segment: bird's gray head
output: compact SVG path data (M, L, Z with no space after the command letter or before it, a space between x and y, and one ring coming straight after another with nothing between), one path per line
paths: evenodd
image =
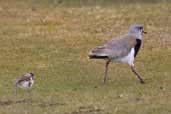
M136 38L141 40L142 38L142 33L145 33L147 32L144 32L143 27L144 26L140 25L136 24L137 25L132 25L130 26L128 34L131 34L136 36Z

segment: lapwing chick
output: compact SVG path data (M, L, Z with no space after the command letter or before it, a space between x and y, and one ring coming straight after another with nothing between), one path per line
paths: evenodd
M17 96L18 92L18 88L21 88L27 90L27 91L29 94L34 83L35 77L34 73L27 73L25 74L19 79L17 81L15 85L15 93Z
M127 63L130 67L132 71L137 77L139 79L140 83L144 83L144 81L142 78L135 69L134 60L137 55L139 50L141 46L142 40L142 35L144 32L146 35L146 31L145 33L143 27L142 25L135 24L137 25L131 25L127 34L124 35L117 38L113 38L110 42L107 43L102 46L99 46L91 50L89 54L89 58L92 59L102 59L106 60L105 71L104 75L104 79L103 82L105 83L106 81L108 69L109 63L112 61L118 61L123 63Z

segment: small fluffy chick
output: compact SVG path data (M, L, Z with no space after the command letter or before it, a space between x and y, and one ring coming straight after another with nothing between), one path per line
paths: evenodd
M17 96L18 88L21 88L27 90L29 93L30 91L30 90L34 83L34 79L35 77L34 73L27 73L25 74L21 77L21 78L17 80L15 87L16 89L15 93Z

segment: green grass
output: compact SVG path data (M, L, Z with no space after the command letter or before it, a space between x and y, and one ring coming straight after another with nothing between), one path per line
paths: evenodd
M31 1L25 3L22 1L0 1L0 89L0 113L5 114L171 114L171 76L171 63L171 32L171 4L134 4L105 7L90 7L92 6L80 7L52 6L49 2L48 4ZM94 47L102 44L115 37L127 32L129 25L135 23L140 23L144 25L148 34L143 36L143 45L135 62L137 69L146 81L144 85L140 84L127 65L116 63L111 63L106 86L102 82L105 61L95 60L89 60L87 57L89 50ZM32 91L32 96L28 96L26 92L21 89L18 96L14 96L14 82L20 75L30 71L36 73L36 82Z

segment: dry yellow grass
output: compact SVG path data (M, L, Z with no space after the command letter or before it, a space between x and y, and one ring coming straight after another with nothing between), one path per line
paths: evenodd
M122 5L107 7L74 7L52 6L49 4L35 4L31 2L27 3L14 1L0 1L0 75L0 113L5 114L72 114L171 114L171 76L170 64L171 58L171 4L136 4ZM87 54L90 49L98 45L105 43L113 37L118 36L126 32L130 24L139 23L144 25L148 34L144 36L143 45L136 59L137 70L143 75L147 82L143 85L139 84L135 77L131 72L127 65L116 63L111 64L109 72L109 76L107 81L107 85L101 85L104 68L104 61L92 61L87 59ZM36 75L36 82L32 92L32 96L28 96L22 89L19 96L15 97L13 91L13 85L16 78L22 74L29 71L33 71Z

